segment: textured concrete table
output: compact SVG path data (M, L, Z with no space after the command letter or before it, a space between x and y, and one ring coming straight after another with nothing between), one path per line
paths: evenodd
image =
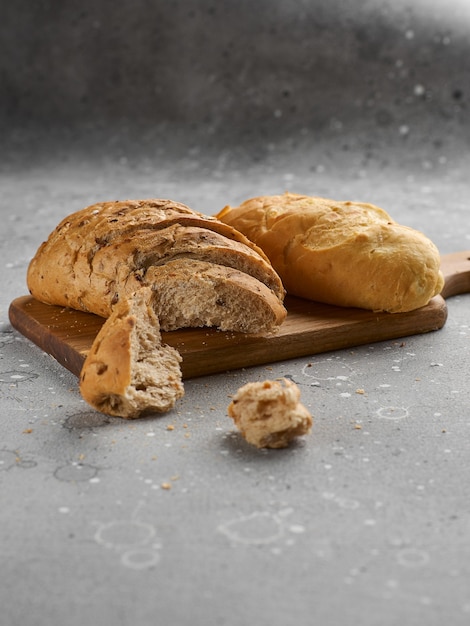
M185 396L172 413L131 422L109 418L90 410L79 397L76 379L9 326L8 303L26 293L25 270L37 247L64 215L99 200L167 196L208 214L253 195L291 191L373 202L388 210L395 219L426 232L444 253L470 249L468 193L470 6L467 2L262 1L258 2L102 2L62 3L58 12L48 3L17 2L6 10L0 29L0 92L2 147L0 166L0 487L1 623L10 626L101 624L225 625L356 624L367 626L468 624L470 619L470 400L469 383L470 299L466 294L448 300L449 320L439 332L187 381ZM312 434L285 451L257 451L240 439L225 411L231 396L242 383L282 376L295 380L316 420Z

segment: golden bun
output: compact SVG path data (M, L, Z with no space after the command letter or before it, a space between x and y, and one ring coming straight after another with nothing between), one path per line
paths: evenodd
M290 193L279 195L254 197L236 207L227 206L217 214L217 218L240 231L264 251L282 280L288 294L335 305L395 313L413 310L425 305L442 290L444 280L440 267L440 256L435 244L421 232L397 223L382 209L371 204L355 202L345 202Z

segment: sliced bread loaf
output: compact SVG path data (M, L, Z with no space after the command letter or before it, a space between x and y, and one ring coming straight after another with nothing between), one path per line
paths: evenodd
M31 294L38 300L51 304L66 306L108 317L119 300L127 298L142 286L150 285L163 273L149 271L155 267L162 267L168 262L176 259L199 260L217 265L220 280L224 281L227 273L222 267L237 269L246 276L246 284L239 280L239 293L244 292L244 299L250 300L252 293L258 303L265 295L268 307L275 307L269 317L274 325L269 330L274 330L286 316L283 306L284 289L280 279L265 255L241 233L214 218L204 216L178 203L162 200L115 202L94 205L76 213L63 220L40 247L29 265L27 279ZM252 325L253 333L268 329L269 321L259 325ZM184 306L188 315L185 327L196 317ZM246 327L245 321L239 323L233 316L235 328ZM238 312L243 312L234 299L230 299ZM186 271L187 280L191 283L191 275ZM207 281L204 285L205 298L208 285ZM166 273L166 281L173 275ZM216 284L212 283L216 295Z
M69 216L63 220L40 247L29 265L27 279L31 294L41 302L88 311L107 318L85 361L80 378L80 390L85 400L96 409L109 414L132 418L148 412L168 411L183 393L180 368L181 356L172 348L162 344L160 329L168 331L191 326L214 326L222 330L259 334L271 333L277 329L286 316L283 300L285 292L280 279L264 253L234 228L169 200L147 200L96 204Z

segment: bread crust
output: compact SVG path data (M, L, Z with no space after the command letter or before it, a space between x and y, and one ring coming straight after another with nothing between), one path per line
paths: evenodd
M305 298L342 306L363 308L376 311L399 312L414 310L427 304L432 297L441 292L444 282L440 267L440 256L436 247L423 233L397 223L382 209L371 204L352 202L341 202L320 198L288 193L282 195L255 197L234 208L227 205L216 217L237 229L263 249L281 278L288 293Z
M153 296L150 289L142 289L131 298L118 303L96 337L83 365L80 377L80 391L82 396L92 407L106 414L130 419L152 412L165 412L171 409L184 393L180 368L181 356L175 349L162 343L158 318L155 313L152 301Z

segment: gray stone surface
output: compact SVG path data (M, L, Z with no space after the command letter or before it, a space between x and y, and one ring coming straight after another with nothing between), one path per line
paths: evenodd
M95 414L80 399L75 378L9 326L8 303L25 292L26 265L43 239L64 215L99 200L138 197L172 197L208 214L256 194L291 191L375 202L390 212L395 219L426 232L444 253L470 248L468 192L470 4L466 1L358 0L160 1L30 2L19 0L3 8L0 29L0 125L2 141L0 164L0 433L1 553L0 621L7 626L102 624L241 625L326 624L460 626L469 623L470 492L469 301L467 294L448 300L449 318L442 331L188 381L184 399L167 415L130 422ZM241 440L226 413L229 397L244 382L288 375L301 386L302 399L316 417L312 434L286 451L256 451Z

